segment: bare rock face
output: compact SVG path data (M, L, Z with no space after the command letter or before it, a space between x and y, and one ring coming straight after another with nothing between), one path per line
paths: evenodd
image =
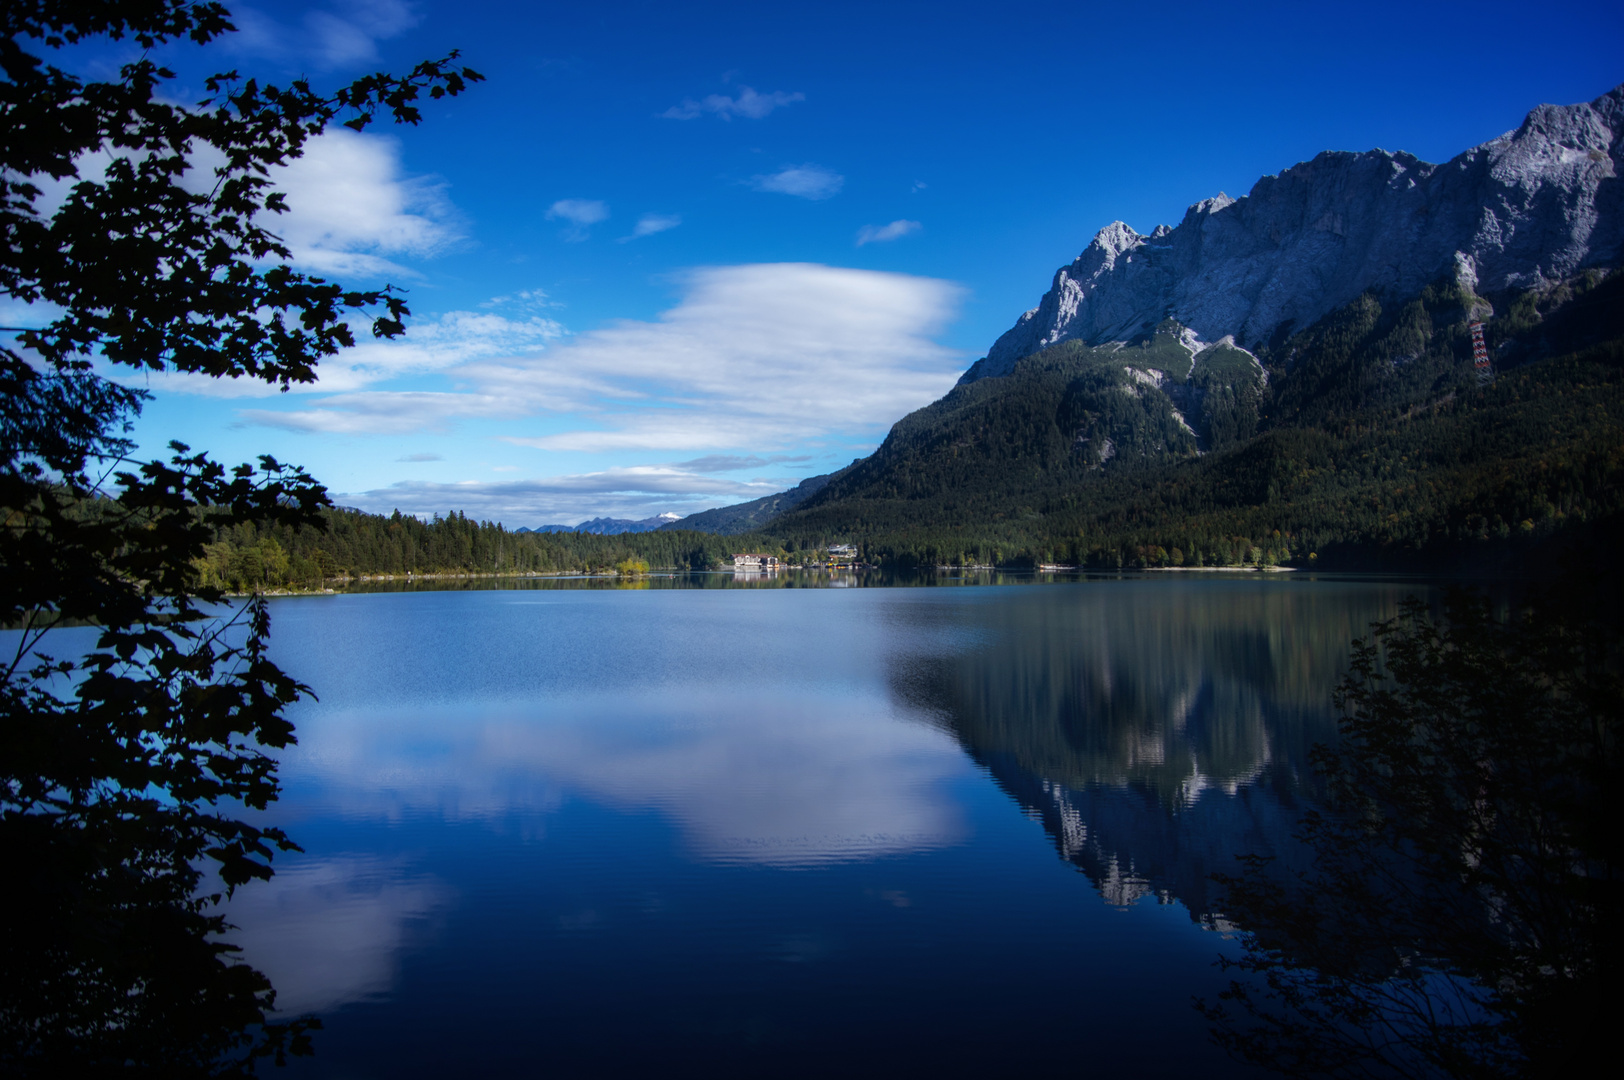
M1385 296L1412 296L1438 278L1453 275L1481 292L1536 287L1591 266L1618 266L1624 259L1624 144L1624 85L1588 104L1536 107L1518 129L1435 166L1404 152L1327 152L1259 182L1240 200L1222 194L1191 206L1180 224L1141 235L1120 221L1103 228L1075 262L1059 270L1039 306L1024 314L960 380L1007 374L1021 358L1068 339L1094 344L1134 339L1171 317L1208 343L1229 336L1246 347L1263 343L1285 325L1299 330L1371 289Z

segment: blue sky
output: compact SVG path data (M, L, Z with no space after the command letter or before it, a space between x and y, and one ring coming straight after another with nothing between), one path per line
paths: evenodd
M283 178L294 213L278 223L304 266L359 285L389 281L407 288L415 316L406 338L329 362L318 385L282 395L260 387L158 378L137 435L151 454L176 437L232 462L266 452L310 468L342 504L423 514L459 510L512 526L693 511L768 494L870 452L896 418L939 397L1103 226L1119 218L1144 233L1221 190L1233 194L1324 149L1404 149L1436 162L1515 127L1533 105L1591 100L1624 79L1624 6L1613 3L900 4L563 4L369 0L233 4L241 32L222 45L172 50L188 100L206 71L234 67L274 80L301 73L326 86L457 48L489 79L464 97L430 106L421 127L327 137Z

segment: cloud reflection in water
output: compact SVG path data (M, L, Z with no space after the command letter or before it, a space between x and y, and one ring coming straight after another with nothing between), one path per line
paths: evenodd
M280 866L271 881L240 889L231 902L229 920L238 927L223 937L242 948L244 959L269 976L277 992L277 1011L287 1015L327 1011L349 1002L374 999L387 994L395 982L399 956L411 924L447 907L452 897L451 889L434 879L409 875L402 866L367 857L340 857Z
M794 698L714 693L628 697L625 693L576 696L522 710L511 705L448 716L445 708L417 713L332 712L301 730L302 744L283 767L291 789L319 788L321 800L346 815L372 817L427 811L460 819L554 810L566 793L625 811L657 810L678 825L692 854L705 860L791 867L887 856L953 844L964 834L961 812L943 784L971 769L951 735L907 719L878 696L811 693Z

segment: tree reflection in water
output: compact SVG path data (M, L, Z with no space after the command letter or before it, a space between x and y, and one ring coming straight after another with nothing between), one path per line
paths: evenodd
M235 950L220 938L228 930L215 897L197 895L201 877L183 856L192 846L167 813L156 814L64 823L38 815L8 815L4 820L3 839L8 875L6 932L0 942L0 1072L8 1076L121 1075L224 1077L253 1075L258 1061L309 1052L309 1029L321 1026L315 1018L266 1023L275 996L265 975L233 958Z
M1455 592L1437 620L1415 599L1357 646L1337 699L1344 710L1339 749L1316 751L1316 764L1329 785L1328 809L1305 816L1301 831L1313 853L1312 866L1287 872L1265 857L1251 857L1242 873L1224 878L1226 915L1243 930L1244 956L1225 963L1239 974L1218 1003L1202 1003L1218 1038L1234 1055L1294 1076L1565 1076L1602 1045L1602 1028L1616 1003L1621 881L1615 802L1619 776L1620 640L1617 624L1580 616L1571 596L1530 605L1498 619L1483 598Z

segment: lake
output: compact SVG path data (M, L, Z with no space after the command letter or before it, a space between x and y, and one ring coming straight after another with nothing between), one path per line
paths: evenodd
M289 1071L320 1077L717 1075L1018 1075L1052 1069L1216 1076L1251 1074L1210 1045L1192 997L1214 997L1227 980L1214 961L1234 952L1209 876L1246 851L1299 860L1289 834L1315 794L1308 749L1336 735L1331 695L1354 639L1421 585L1309 575L1153 574L994 585L942 578L939 587L835 588L827 577L758 582L711 575L611 589L602 582L534 581L501 588L384 591L273 600L274 657L321 696L294 709L300 745L283 756L284 796L267 815L305 847L233 902L234 937L279 989L281 1009L323 1017L316 1056Z

